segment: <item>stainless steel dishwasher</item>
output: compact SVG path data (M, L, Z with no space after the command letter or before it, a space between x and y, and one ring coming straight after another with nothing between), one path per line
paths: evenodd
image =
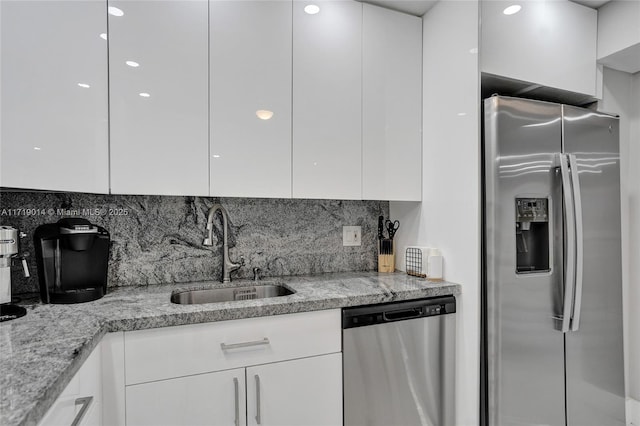
M433 298L342 309L343 340L344 426L445 426L455 424L454 402L455 364L455 323L456 301L454 296Z

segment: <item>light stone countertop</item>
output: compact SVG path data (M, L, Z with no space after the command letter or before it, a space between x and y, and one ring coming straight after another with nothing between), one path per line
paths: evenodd
M82 304L62 305L26 304L27 316L0 324L0 426L37 425L106 332L126 331L302 312L372 304L445 295L459 295L462 286L446 282L433 282L409 276L403 273L381 274L374 272L353 272L302 276L277 277L261 280L261 284L275 283L284 285L296 291L293 295L264 299L193 305L178 305L170 302L171 291L191 288L220 287L224 284L213 282L109 288L109 293L99 300ZM232 286L254 284L250 281L233 281Z

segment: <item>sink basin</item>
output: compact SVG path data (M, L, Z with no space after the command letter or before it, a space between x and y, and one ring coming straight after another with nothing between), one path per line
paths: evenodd
M215 288L179 291L172 293L171 298L171 303L182 304L197 304L260 299L290 295L295 293L294 291L281 285L274 284L236 287Z

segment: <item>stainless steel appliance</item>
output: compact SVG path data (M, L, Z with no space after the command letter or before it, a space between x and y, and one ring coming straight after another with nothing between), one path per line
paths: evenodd
M78 303L91 301L103 297L107 290L107 279L110 237L107 230L80 218L60 219L57 223L40 225L35 231L34 240L40 287L41 300L45 303Z
M455 321L456 299L452 296L434 298L343 309L343 338L344 426L351 426L416 426L420 425L443 426L455 424L454 384L455 380Z
M20 250L19 245L20 239L27 236L16 228L9 226L0 226L0 321L5 321L21 317L26 314L25 308L10 304L12 300L11 287L11 268L14 259L20 259L23 269L24 276L29 277L30 275L26 258L27 254L19 255Z
M625 424L622 322L621 249L618 118L591 110L565 105L506 97L495 96L484 100L484 200L482 401L484 425L530 425L609 426Z

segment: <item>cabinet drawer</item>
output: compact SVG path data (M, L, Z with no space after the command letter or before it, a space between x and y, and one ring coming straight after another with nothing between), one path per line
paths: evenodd
M125 368L126 385L253 365L336 352L341 352L341 333L340 310L331 310L301 313L201 324L187 325L130 332L125 333Z

